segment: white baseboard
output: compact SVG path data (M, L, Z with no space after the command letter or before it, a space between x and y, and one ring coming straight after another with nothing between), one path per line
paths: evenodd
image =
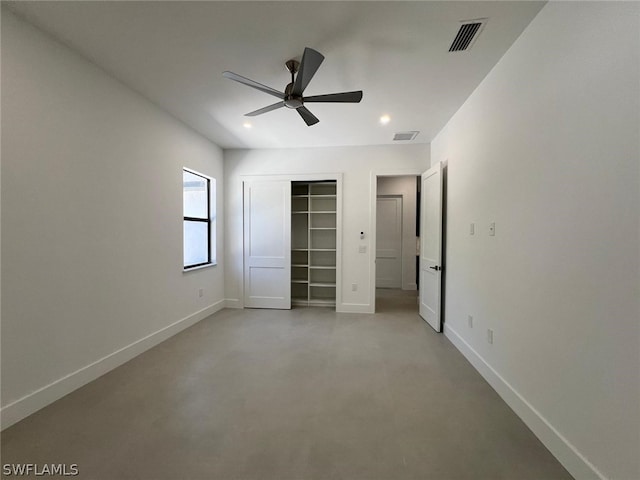
M224 308L226 300L221 300L136 341L39 389L23 397L8 404L0 409L0 426L3 430L68 394L112 370L192 325Z
M226 300L225 298L225 308L238 309L240 309L244 308L244 307L240 299L227 298Z
M341 303L336 305L336 312L343 313L374 313L370 304ZM225 301L225 308L236 309L241 309L245 307L240 299L227 298Z
M366 313L364 314L374 313L373 309L371 304L342 303L341 303L336 306L336 312L343 313Z
M403 290L412 291L418 290L418 287L416 283L409 283L405 285L404 284L402 288Z
M444 328L445 335L469 361L510 407L524 422L569 472L575 479L591 479L606 480L605 476L591 463L519 393L474 350L457 332L445 323Z

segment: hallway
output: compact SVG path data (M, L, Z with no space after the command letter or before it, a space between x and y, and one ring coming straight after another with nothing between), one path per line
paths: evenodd
M376 291L376 313L418 313L418 291L413 290L387 289L379 288Z

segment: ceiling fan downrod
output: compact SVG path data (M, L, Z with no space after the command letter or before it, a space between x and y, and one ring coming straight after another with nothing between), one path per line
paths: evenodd
M295 82L295 75L298 71L300 63L293 59L286 62L285 65L286 69L290 72L291 76L291 83L286 86L285 91L284 105L288 108L295 109L300 108L303 104L302 96L296 96L292 94L293 87Z

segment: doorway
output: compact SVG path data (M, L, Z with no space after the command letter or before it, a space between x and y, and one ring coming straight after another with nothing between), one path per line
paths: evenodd
M406 189L407 194L415 194L413 202L408 202L402 192L403 215L403 239L402 244L403 268L401 289L390 289L378 288L375 273L371 285L371 293L373 300L373 312L389 308L389 304L393 305L396 300L387 301L389 297L415 296L419 316L437 332L441 332L443 323L442 316L443 293L442 289L444 240L444 212L446 184L446 161L436 163L419 175L413 172L373 173L371 177L371 214L374 252L378 253L376 242L379 234L385 226L377 223L378 195L399 195L391 188L404 180L407 185L411 184L411 189ZM377 272L378 256L374 253L371 257L371 272ZM416 206L412 216L408 220L407 205ZM406 283L409 272L413 278L411 288ZM407 225L411 225L414 233L407 235ZM406 261L410 254L413 260L409 265ZM412 239L410 244L407 239Z
M418 204L418 194L417 190L419 183L416 175L399 175L397 176L378 176L376 182L377 189L376 206L376 239L375 258L376 274L375 278L376 312L408 311L407 310L418 312L416 260L417 250L417 237L416 232Z

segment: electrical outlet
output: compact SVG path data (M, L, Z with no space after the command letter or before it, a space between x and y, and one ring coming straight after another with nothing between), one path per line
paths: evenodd
M351 290L355 292L356 290L357 292L357 284L355 283L354 282L351 286Z
M487 329L487 341L489 344L493 344L493 333L494 333L492 329Z
M198 297L203 297L204 291L203 287L202 289L201 287L198 291Z
M495 223L493 222L489 224L489 236L495 236Z
M469 328L473 328L473 317L472 315L468 315L468 324Z

